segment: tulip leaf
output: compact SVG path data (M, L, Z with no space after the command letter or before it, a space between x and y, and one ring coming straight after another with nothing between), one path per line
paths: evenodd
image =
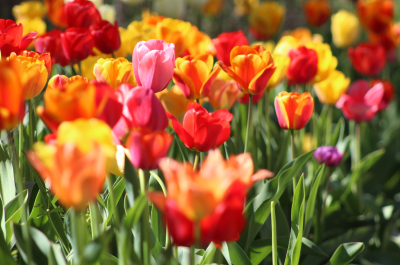
M249 203L245 210L245 212L248 222L246 229L242 234L240 240L238 241L239 245L243 246L246 251L254 239L267 219L270 214L270 202L273 200L278 201L286 188L287 184L291 182L292 178L302 169L305 164L311 157L314 151L314 150L302 155L284 166L280 171L275 178L266 182L258 195L254 199L253 201Z
M237 155L237 149L231 138L228 138L228 139L224 144L225 149L227 153L227 157L229 157L231 155Z
M230 242L228 243L224 242L223 244L222 253L229 265L234 265L238 264L245 265L251 265L252 263L249 258L240 246L235 242Z
M49 251L48 258L49 265L67 265L67 264L64 257L60 251L57 250L59 250L57 245L53 244L52 244Z
M9 244L11 240L12 236L12 222L17 223L20 221L23 207L20 207L19 202L19 197L23 197L23 204L26 204L28 197L28 191L24 190L16 196L5 206L6 232L6 240L7 244Z
M6 160L1 162L0 163L0 190L4 205L6 205L15 197L16 193L14 178L13 168L12 164L10 160Z
M156 236L158 241L163 245L166 239L165 236L165 231L163 223L162 216L161 212L153 205L151 209L151 226Z
M5 240L4 233L3 231L5 231L5 227L3 227L0 230L0 256L3 263L4 261L4 264L16 265L15 261L13 259L10 253L9 248ZM2 220L2 226L3 226L3 222L4 212L3 205L1 197L0 198L0 220Z
M315 204L318 192L320 182L324 173L325 168L323 163L317 170L314 178L315 180L312 186L309 197L307 203L305 221L304 236L307 237L310 231L314 214Z
M199 265L211 264L216 251L216 247L214 243L210 243L210 244L207 248L204 254L203 255L202 259L200 261Z
M350 263L352 261L363 251L365 247L363 243L357 242L355 243L346 243L339 246L333 255L330 260L326 265L346 265Z
M304 173L300 179L299 183L296 187L295 192L293 199L292 209L291 214L291 233L285 261L284 265L298 265L300 258L302 244L303 228L304 222L305 200Z
M188 151L185 145L184 144L177 135L176 133L173 134L174 138L174 139L177 144L181 154L183 162L185 163L186 161L190 161L188 157Z
M27 163L33 175L41 193L41 199L43 204L46 209L49 207L49 199L51 200L51 198L49 198L48 194L47 190L43 181L36 171L31 165L30 163Z
M137 174L137 173L131 162L127 156L125 156L125 166L124 170L125 174L125 189L128 196L129 205L131 206L134 205L134 200L135 202L136 197L138 197L140 193L140 189L139 180Z
M339 142L343 140L344 133L345 127L345 123L343 118L342 116L336 125L335 128L331 137L331 140L330 145L333 146L334 146Z
M113 188L115 200L115 202L117 205L122 195L125 190L125 182L123 178L119 177L118 178L114 183L112 188ZM108 195L104 200L107 206L108 214L106 221L104 223L104 228L106 228L111 219L114 213L114 208L111 202L109 194L111 193L108 193Z

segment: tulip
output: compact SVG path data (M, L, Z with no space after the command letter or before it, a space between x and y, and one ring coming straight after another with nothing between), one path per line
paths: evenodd
M208 96L211 106L216 110L224 109L228 110L232 108L240 92L237 88L237 86L234 81L230 80L227 81L222 79L215 79L211 85L210 92ZM243 95L248 95L247 93Z
M172 122L173 127L175 131L184 144L190 149L196 150L200 152L205 152L218 147L228 140L230 133L230 122L233 116L226 110L219 110L209 114L208 111L197 103L188 103L187 112L184 117L182 126L179 122L173 115L167 113L168 117Z
M98 7L98 10L101 16L101 19L108 21L108 22L113 23L115 22L116 14L116 10L114 6L112 5L102 5Z
M142 130L140 131L132 131L127 141L126 145L130 153L130 159L135 168L146 170L158 169L159 160L167 156L168 151L173 139L168 133L163 131L155 132L147 132Z
M47 12L47 16L53 25L54 25L61 28L66 28L67 26L67 17L65 13L65 5L64 0L44 0L44 2Z
M80 68L82 77L83 77L90 81L92 80L96 80L96 75L95 77L94 70L95 66L100 59L104 59L112 57L110 56L112 55L104 54L97 54L99 55L91 56L90 56L80 62L81 64ZM79 71L79 67L78 64L75 64L74 67L77 72ZM101 80L104 81L106 80Z
M390 55L394 53L396 53L396 49L400 44L400 23L396 23L398 24L392 25L383 32L378 34L373 32L369 32L368 35L369 42L382 45L386 51L387 57L388 60L392 59Z
M0 43L0 48L2 57L7 57L13 52L17 53L26 49L36 37L38 35L37 32L31 32L23 36L23 24L17 24L12 20L0 19L0 31L2 35L2 40Z
M314 78L309 82L312 83L317 83L322 81L326 79L337 66L338 62L337 58L332 55L331 47L327 44L311 42L310 42L305 45L308 49L312 49L317 52L318 62L318 68L317 73Z
M342 160L344 154L340 153L336 147L328 146L321 146L316 149L313 155L316 160L319 164L325 164L326 167L335 167L339 165Z
M356 5L358 14L362 24L367 30L372 31L376 33L380 33L386 30L390 26L393 21L394 17L394 2L391 0L362 0L358 1Z
M121 44L121 41L118 28L118 24L116 21L113 27L108 21L104 20L99 20L91 26L89 29L95 43L95 47L103 53L107 54L112 53L120 48Z
M168 121L166 113L162 105L152 91L152 90L142 87L137 87L129 91L126 96L124 101L124 105L121 118L120 119L113 129L115 136L119 139L124 140L131 130L135 130L139 129L153 132L162 131L168 126Z
M155 0L153 3L153 8L151 9L155 11L155 12L170 18L181 18L185 15L186 11L186 1L184 0Z
M242 95L239 95L237 101L241 104L248 104L250 102L250 98L249 94L246 94L242 93ZM252 104L256 104L262 99L264 95L264 90L262 93L255 95L253 95L252 100Z
M334 70L326 79L318 83L314 84L314 88L321 103L331 105L335 105L336 103L343 94L346 93L348 87L350 83L350 78L346 78L344 74L340 71Z
M357 17L353 14L349 12L344 10L340 10L337 14L332 15L331 22L331 29L333 41L336 47L341 48L345 48L350 46L357 42L359 38L360 34L360 23Z
M250 11L255 8L259 5L259 0L234 0L235 6L235 12L240 15L245 15L249 14Z
M50 180L50 189L53 194L57 196L59 203L65 207L72 207L76 210L84 210L89 202L95 201L102 189L106 178L105 158L100 149L96 144L89 152L85 153L80 150L77 146L71 143L60 146L46 145L43 143L39 142L34 144L33 151L29 151L27 155L28 160L39 174L43 180Z
M41 1L25 1L23 2L22 2L18 5L13 6L12 11L14 17L18 20L26 18L28 18L32 19L37 17L42 18L46 12L45 7Z
M175 48L174 44L169 44L160 40L151 40L146 42L144 41L139 42L135 47L132 57L132 62L134 73L138 86L142 86L152 90L155 93L165 89L168 85L174 72L175 54L174 48Z
M193 101L188 100L183 94L182 90L177 86L175 85L169 90L166 89L162 91L155 94L162 104L165 110L171 114L181 123L183 122L183 119L187 109L188 104ZM235 86L236 90L238 89Z
M364 122L368 122L373 119L375 115L379 110L379 106L381 102L384 92L384 88L382 83L378 83L371 88L369 84L366 80L358 80L351 85L347 94L342 95L338 102L336 104L337 108L341 109L346 119L355 121L358 123Z
M226 66L231 66L230 58L230 54L232 50L235 46L238 46L249 45L249 43L246 36L244 35L243 31L239 30L234 32L224 33L220 34L216 39L213 39L213 45L215 46L216 52L216 56L218 60L223 62Z
M188 35L188 46L187 51L191 54L189 55L196 56L202 54L209 53L211 43L211 39L206 33L199 31L197 27L196 26L192 26L192 28Z
M214 16L218 15L221 11L223 7L224 3L224 0L209 0L203 5L202 10L202 12L206 14Z
M174 82L179 86L186 98L191 99L199 99L208 96L212 82L217 76L220 70L218 66L213 69L213 56L208 54L204 54L196 56L186 56L182 58L177 58L175 63L175 67L173 77Z
M278 2L270 1L266 1L268 2L263 2L255 8L251 10L249 17L249 24L250 32L258 39L268 39L273 37L280 27L282 23L286 11L284 6L280 6Z
M283 36L279 41L275 47L273 53L274 54L279 54L281 55L288 56L289 52L293 49L296 49L301 46L302 42L295 37L291 36Z
M100 58L97 62L94 67L93 73L98 81L102 81L108 83L112 88L116 88L119 84L126 83L133 84L135 87L136 83L132 65L129 61L124 58L108 58L104 59Z
M70 61L65 57L61 42L61 37L62 31L58 29L53 29L53 30L44 34L39 36L35 41L34 43L35 49L37 52L42 53L46 52L50 53L52 61L52 64L57 63L63 66L70 64Z
M210 151L203 164L201 170L193 172L191 164L184 164L171 159L162 159L159 166L165 176L168 194L166 198L161 192L151 192L147 195L154 205L164 214L167 228L175 244L179 246L189 246L197 242L203 245L208 245L212 241L219 244L225 241L234 241L238 239L241 232L245 226L245 219L243 212L247 193L256 181L273 177L273 172L263 169L254 174L254 166L250 154L246 153L230 157L228 161L224 160L219 150ZM195 238L196 225L199 232L199 238Z
M63 76L54 76L49 82L49 86L43 96L44 106L37 106L37 114L49 128L52 132L56 132L59 125L65 121L73 121L80 118L86 119L99 118L103 120L112 128L119 120L122 112L122 106L115 91L105 83L95 81L88 84L82 77L72 78L75 80L68 80L68 78Z
M331 15L331 10L329 1L325 0L309 0L305 2L304 6L304 10L307 22L311 25L314 26L320 26L327 22Z
M275 42L271 40L269 41L258 41L251 43L251 47L255 46L259 46L263 47L263 48L271 53L274 51L275 46Z
M80 76L79 75L70 77L70 78L64 75L54 75L49 81L47 87L49 89L58 89L63 90L66 85L68 84L76 81L79 80L83 81L87 83L87 79Z
M24 93L24 88L21 81L23 76L23 73L19 63L15 61L0 61L0 94L2 95L0 98L0 131L5 130L10 130L16 126L23 118L25 114Z
M65 12L68 28L75 27L81 27L88 28L92 25L101 20L100 14L93 3L91 1L83 0L76 0L72 1L68 1L65 5Z
M300 27L293 30L287 30L282 33L282 37L287 36L291 36L293 37L299 42L297 46L300 46L300 44L305 44L314 40L315 35L312 35L311 30L307 28L301 27ZM293 47L296 48L298 47Z
M384 68L386 64L386 55L385 50L382 45L377 44L367 43L359 43L356 48L349 48L348 55L352 64L356 71L362 74L369 76L375 76L379 74Z
M191 29L191 25L189 22L185 22L181 20L173 19L169 18L165 18L156 25L156 39L165 41L167 43L173 43L175 46L175 56L181 56L185 51L187 47L188 43L187 41L188 35Z
M292 49L288 54L291 60L287 72L287 77L290 85L299 84L305 84L311 81L317 75L318 71L318 56L316 51L312 49L309 49L304 46L301 46L297 49Z
M387 108L389 103L393 101L395 97L395 89L393 85L389 80L375 79L370 82L370 86L373 87L378 84L380 83L382 84L384 89L384 93L382 97L382 99L379 105L379 111L381 111Z
M286 73L290 63L290 58L287 56L279 54L274 54L272 55L275 65L276 65L276 69L274 73L270 79L267 84L267 90L271 90L277 86L282 82L286 75Z
M24 51L19 52L18 56L30 57L31 58L37 59L44 62L46 68L49 75L50 75L52 68L52 60L50 54L51 53L46 52L42 53L38 53L33 51L26 50ZM9 57L11 57L15 56L15 54L11 54L13 55Z
M50 69L46 68L46 61L51 64L51 60L49 54L44 54L40 55L34 52L30 52L33 53L30 57L28 53L24 53L24 55L17 55L13 53L6 59L15 61L19 63L23 72L22 80L22 84L24 91L24 99L28 100L37 96L44 88L47 82L48 77L51 71L51 65Z
M63 50L66 58L71 61L80 61L86 59L91 53L94 46L94 41L88 29L82 28L68 28L65 32L60 35Z
M264 91L269 80L275 71L276 67L270 54L269 51L265 51L262 47L258 46L251 47L247 46L241 46L239 47L235 47L231 52L230 58L232 69L220 62L217 62L225 72L234 80L238 83L238 88L243 92L247 94L258 94Z
M38 35L44 34L46 31L46 27L47 29L46 23L39 17L35 17L37 18L26 18L20 19L15 22L18 24L22 24L23 26L23 35L26 35L30 33L31 32L37 32ZM29 48L33 46L32 43L28 46Z
M307 92L302 94L296 93L289 93L285 91L280 93L275 99L275 108L278 119L279 124L282 129L289 130L300 130L307 124L311 117L314 109L314 101L311 95Z

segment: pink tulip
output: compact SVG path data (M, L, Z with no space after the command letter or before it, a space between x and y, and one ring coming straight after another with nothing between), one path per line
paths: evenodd
M382 83L378 83L371 88L369 84L366 80L358 80L351 85L349 90L347 94L342 95L338 102L336 103L336 107L341 109L346 119L350 120L354 120L359 123L362 122L368 122L373 119L375 115L378 111L384 92L384 88Z
M144 87L135 87L126 94L121 118L113 128L113 132L116 137L120 139L126 139L126 138L131 130L143 130L155 132L165 130L169 122L165 111L161 103L154 94L153 91Z
M169 44L161 40L156 40L154 39L146 42L144 41L138 42L133 51L132 61L135 77L138 85L150 89L155 93L161 91L166 88L170 81L174 72L175 56L175 45L171 43Z

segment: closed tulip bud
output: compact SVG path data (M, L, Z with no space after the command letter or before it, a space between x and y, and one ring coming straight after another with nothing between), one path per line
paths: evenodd
M362 24L368 30L376 33L380 33L386 30L390 26L393 21L394 17L394 9L395 5L392 0L359 0L356 5L358 14Z
M328 44L312 42L310 42L305 45L308 49L312 49L317 52L318 62L318 68L317 73L311 81L308 82L313 83L317 83L322 81L326 79L331 73L333 71L336 69L338 62L337 58L332 55L332 52L330 47Z
M247 193L256 181L273 177L273 173L264 169L260 170L254 174L254 165L250 154L231 155L228 161L224 160L219 150L210 151L199 171L193 171L192 165L181 163L171 159L161 159L160 168L164 175L168 192L167 198L160 192L151 192L147 195L152 202L165 216L166 225L175 244L179 246L192 246L196 241L205 246L213 242L217 244L227 241L236 241L245 226L245 218L243 212ZM200 231L195 239L196 230Z
M296 93L289 93L285 91L280 93L275 99L275 108L278 119L279 124L282 129L289 130L300 130L307 124L311 117L314 109L314 101L311 95L307 92L302 94Z
M167 87L171 79L174 72L175 56L175 45L171 43L167 43L161 40L151 40L146 42L144 41L139 42L135 47L132 57L132 63L136 80L138 85L150 89L155 93L159 92Z
M314 157L319 164L325 164L326 167L334 167L338 166L341 162L344 154L340 153L336 147L328 146L323 146L317 148L314 153Z
M185 22L177 19L165 18L161 22L157 23L156 28L156 38L164 41L167 43L173 43L175 46L175 54L177 57L182 55L186 51L188 44L187 39L189 33L191 29L191 25L189 22Z
M273 37L276 33L280 27L284 18L286 12L285 7L274 1L266 1L268 2L263 2L255 8L252 9L249 18L249 24L250 32L258 39L268 39Z
M230 54L231 68L228 67L219 61L218 63L221 67L232 79L236 81L240 90L247 94L258 94L264 91L269 80L273 74L276 68L269 51L265 51L261 46L248 47L250 46L240 46L233 49Z
M159 99L163 106L165 110L171 114L181 123L183 122L183 118L186 112L188 104L193 101L188 100L183 94L182 90L177 86L175 85L169 90L166 89L160 92L156 93L157 98Z
M48 77L50 73L46 67L46 62L51 65L51 60L49 54L44 54L40 55L34 52L25 52L24 55L17 55L13 53L6 59L9 60L15 61L19 63L24 74L22 76L22 80L24 99L28 100L37 96L44 88L46 84Z
M379 74L384 68L386 64L386 54L385 50L382 46L378 44L366 43L359 43L356 48L352 48L352 47L348 49L348 55L352 64L356 71L362 74L369 76L375 76Z
M41 18L45 15L46 9L45 11L45 7L41 1L26 1L22 2L18 5L13 6L12 11L13 14L16 19L19 20L24 18L28 18L32 19L37 17Z
M16 126L23 118L25 114L24 93L24 89L21 81L23 77L23 73L21 67L19 63L15 61L0 61L0 94L2 95L0 98L0 131L5 130L10 130Z
M131 130L137 130L139 129L149 131L163 131L168 125L168 119L165 110L160 102L151 90L143 87L137 87L129 91L125 97L123 110L121 119L118 122L114 127L113 131L116 137L124 141Z
M89 29L95 43L95 47L103 53L108 54L113 52L119 49L121 45L121 41L118 28L118 24L116 21L113 27L109 22L105 20L100 20L95 23L91 25Z
M61 28L66 28L67 26L67 17L65 11L65 5L64 0L44 0L44 2L47 12L47 16L53 25L54 25Z
M276 69L274 73L270 79L267 84L267 90L271 90L277 86L282 82L286 75L286 73L290 63L290 58L287 56L279 54L274 54L272 55L275 65L276 65Z
M304 7L304 11L308 24L309 24L313 26L320 26L327 22L331 15L331 10L329 1L325 0L309 0L305 2Z
M84 28L68 28L65 32L60 35L61 39L62 47L66 58L71 61L80 61L86 59L91 53L94 46L94 41L88 29Z
M389 80L375 79L370 82L370 86L373 87L378 84L380 83L383 85L384 93L382 97L382 99L379 105L379 111L381 111L387 108L389 104L389 103L393 101L395 97L396 91L393 85Z
M289 52L289 56L291 60L287 72L287 77L290 85L299 84L305 84L311 81L317 75L318 71L318 56L316 51L312 49L309 49L304 46L301 46L297 49L293 49Z
M367 122L371 121L379 110L379 106L382 100L384 93L384 88L382 83L378 83L371 88L369 84L366 80L359 80L352 83L347 93L343 95L336 104L337 108L341 109L346 119L355 121L359 123L363 122Z
M202 10L202 12L206 14L215 16L219 14L221 11L224 4L224 0L209 0L203 5Z
M61 146L53 145L46 145L43 143L39 142L34 144L33 151L29 151L27 155L28 160L39 174L43 180L48 180L50 183L50 190L57 197L60 204L66 207L72 207L76 210L84 210L89 202L95 201L102 189L105 181L106 175L105 158L101 151L100 147L96 145L88 152L82 152L74 143L69 143Z
M155 132L146 132L144 129L139 131L132 131L129 136L126 145L130 153L130 159L135 168L146 170L150 170L157 169L160 159L166 157L171 144L173 139L168 133L163 131Z
M188 46L187 51L191 54L189 55L196 56L202 54L208 53L210 45L211 45L211 39L206 33L199 31L197 27L196 26L192 26L192 28L188 35Z
M321 103L331 105L335 105L339 99L347 90L350 83L350 78L346 78L344 74L340 71L334 70L326 79L318 83L314 84L314 88L317 94L318 98Z
M224 109L228 110L231 109L240 93L235 82L232 80L227 81L220 79L215 79L211 85L210 92L208 96L211 106L216 110Z
M249 43L246 36L244 35L243 31L239 30L234 32L224 33L220 34L216 39L213 39L213 44L216 50L216 56L218 60L223 62L226 66L231 66L230 58L230 54L233 48L237 46L249 45Z
M75 27L81 27L88 28L92 25L101 20L101 16L93 2L86 0L75 0L69 1L65 4L65 13L67 21L68 28Z
M12 52L17 53L26 49L36 37L39 34L36 32L31 32L23 36L23 24L17 24L12 20L0 19L0 30L2 33L2 40L0 43L1 57L9 57Z
M52 61L52 64L57 63L61 65L61 66L65 66L72 63L65 57L61 42L61 37L62 31L58 29L53 29L53 30L44 34L39 36L35 41L34 43L35 49L37 52L42 53L46 52L50 53Z
M234 0L235 6L235 12L239 15L247 15L252 9L257 7L259 4L259 0Z
M218 147L228 140L230 133L230 122L233 116L226 110L219 110L209 114L208 111L197 103L188 103L187 111L184 117L182 126L174 116L168 113L168 117L172 122L173 127L175 131L184 144L190 149L196 150L201 152L205 152ZM197 124L197 126L193 126L193 124Z
M129 61L124 58L108 58L104 59L100 58L94 66L93 72L95 76L98 81L102 81L108 83L112 88L116 88L119 84L126 83L133 84L135 87L136 83L132 65Z
M341 48L345 48L350 46L357 42L359 38L360 34L360 23L357 17L353 14L349 12L344 10L340 10L337 14L332 15L331 22L331 29L333 41L336 47Z
M212 82L216 78L218 74L221 69L218 66L213 69L213 56L208 54L203 54L196 56L186 56L182 58L177 58L175 62L175 67L173 77L174 82L179 86L186 98L191 99L199 99L208 96Z

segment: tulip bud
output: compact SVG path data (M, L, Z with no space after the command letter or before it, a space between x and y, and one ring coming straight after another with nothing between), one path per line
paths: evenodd
M342 72L335 70L328 76L328 78L316 84L314 84L314 88L321 103L330 105L334 105L344 93L346 93L348 87L350 83L350 78L346 78Z
M237 46L249 45L249 43L246 36L244 35L243 31L239 30L234 32L224 33L220 34L216 39L213 39L213 44L216 50L216 55L217 59L223 63L228 66L231 66L230 58L230 54L233 48Z
M317 148L314 153L314 157L319 164L325 164L326 167L335 167L339 165L343 157L343 154L338 152L338 150L336 147L328 146L323 146Z
M119 84L127 83L136 86L136 82L134 74L132 65L127 59L123 58L108 58L104 59L102 58L97 61L94 67L93 73L98 81L102 81L108 83L111 87L115 89Z
M269 39L273 37L280 27L282 23L286 11L285 7L274 1L267 1L263 2L255 8L252 9L249 16L249 24L250 32L258 39Z
M385 31L390 26L393 21L394 17L394 9L395 5L393 0L371 0L367 1L365 0L361 0L356 3L357 11L362 24L366 29L375 33L381 33Z
M58 29L54 29L40 36L35 40L34 44L36 52L42 53L46 52L50 53L52 61L52 64L57 63L63 66L70 64L70 61L65 57L61 42L61 38L60 37L62 33L62 31Z
M68 28L65 32L60 35L61 39L62 47L66 58L71 61L80 61L86 59L91 53L94 46L94 41L88 29L84 28Z
M90 32L93 38L96 48L100 50L102 53L109 54L119 49L121 45L121 41L117 23L116 21L113 27L109 22L105 20L100 20L90 26Z
M17 24L12 20L0 19L0 26L2 34L2 40L0 43L1 57L9 57L12 52L17 53L26 49L36 37L39 34L36 32L31 32L23 36L23 24Z
M305 84L311 81L316 75L318 71L318 57L316 51L312 49L309 49L303 46L302 46L297 49L293 49L289 51L289 56L291 60L288 68L287 73L288 80L290 85L299 84Z
M88 28L92 25L101 20L101 16L93 2L86 0L74 0L72 1L68 1L65 5L65 12L68 28L75 27L79 27Z
M348 55L353 66L359 73L369 76L375 76L379 74L384 68L386 64L386 54L385 50L382 45L377 44L367 43L359 43L356 48L348 48Z
M53 25L54 25L61 28L65 28L68 26L67 23L67 17L65 13L65 5L64 0L44 0L44 2L47 12L47 16Z
M333 41L336 47L341 48L345 48L350 46L357 42L359 38L360 34L360 24L358 18L353 14L349 12L344 10L340 10L340 11L332 16L331 29Z
M318 26L316 27L323 25L330 18L331 12L329 1L325 0L309 0L305 2L304 7L304 12L308 23L313 26Z

